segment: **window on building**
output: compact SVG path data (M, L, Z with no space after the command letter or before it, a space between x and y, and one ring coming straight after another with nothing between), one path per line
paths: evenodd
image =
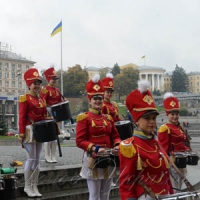
M192 76L190 79L192 80Z
M2 70L2 62L0 62L0 70Z
M22 65L20 64L18 64L18 69L17 70L21 71L22 67Z
M7 80L5 80L5 87L9 87L9 81Z
M198 75L197 78L198 79L199 79Z
M29 69L29 65L26 65L26 70L28 70Z
M15 81L12 81L12 87L15 87Z
M2 78L2 72L0 70L0 78Z
M11 69L12 67L12 71L15 71L15 64L12 64Z
M9 70L9 63L5 63L5 66L4 67L6 71Z
M18 85L19 88L22 88L22 82L20 81Z
M14 80L16 77L15 72L12 72L12 75L11 75Z
M2 86L2 80L0 80L0 86Z
M9 72L5 72L5 78L9 78Z
M197 82L197 86L199 86L199 82Z

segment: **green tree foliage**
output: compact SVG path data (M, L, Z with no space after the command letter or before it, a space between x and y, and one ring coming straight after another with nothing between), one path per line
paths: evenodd
M0 135L5 135L8 130L7 127L6 123L1 119L0 120Z
M139 79L139 70L138 70L130 67L123 69L119 75L118 73L114 80L114 87L115 91L118 95L118 100L120 100L121 96L127 95L133 90L137 88L137 83Z
M183 108L182 107L179 111L179 115L182 116L189 116L189 113L187 109Z
M120 68L117 62L112 69L111 73L112 73L114 77L118 75L116 74L120 74Z
M185 92L187 91L188 81L187 75L185 71L182 67L178 67L178 65L176 65L176 67L174 71L173 70L172 79L172 85L171 85L173 93L174 92Z
M85 86L88 81L88 73L86 70L82 69L80 65L75 65L77 66L70 67L67 72L63 72L63 88L64 96L67 97L77 97L81 95L82 95L83 92L85 92ZM59 87L61 86L61 82L59 78ZM60 71L57 73L60 74Z

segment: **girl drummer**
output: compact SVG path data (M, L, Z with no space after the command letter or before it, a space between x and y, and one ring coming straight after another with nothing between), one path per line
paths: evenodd
M111 115L102 114L101 112L103 101L103 97L104 91L102 83L100 80L100 75L96 74L86 85L86 89L90 106L89 111L81 114L77 116L76 135L76 143L78 147L84 150L82 165L82 169L80 175L87 180L88 187L89 191L89 200L108 200L112 182L112 178L116 175L114 167L109 166L108 162L109 158L109 152L111 148L118 149L118 146L121 140L120 141L119 135L115 127ZM101 166L101 161L98 163L94 163L94 166L91 165L92 161L97 161L101 154L105 162Z
M184 154L186 152L191 150L190 147L190 141L186 133L183 129L179 122L179 110L180 108L178 99L171 93L169 92L164 94L164 99L163 103L166 113L169 122L161 126L158 130L158 140L163 148L170 157L175 159L174 156L177 152ZM172 182L174 188L176 193L181 192L182 180L179 175L173 167L171 167L170 170ZM183 178L186 174L186 168L182 165L183 166L178 166L183 176ZM186 156L185 158L185 167L186 165ZM188 146L186 144L187 142Z
M157 141L154 137L153 133L155 129L156 125L156 118L158 114L152 95L148 89L150 86L149 82L145 80L140 80L138 83L138 88L130 93L127 97L125 102L127 107L131 114L135 122L137 127L134 129L134 133L132 137L125 140L120 143L119 151L120 165L120 192L121 200L151 200L155 199L155 195L163 195L172 194L173 191L169 175L169 165L167 157L164 150L160 149Z
M28 197L39 197L43 196L39 192L37 187L39 174L39 165L40 155L42 148L42 143L37 143L34 139L31 127L31 123L39 121L46 119L50 119L45 115L47 114L46 107L46 103L44 99L39 96L39 92L41 83L42 82L37 69L33 68L29 68L24 74L24 79L29 89L29 93L20 96L19 101L19 140L22 145L27 151L27 159L25 165L24 171L25 185L24 191Z
M42 87L40 95L46 100L47 106L51 106L53 105L61 102L64 101L59 89L56 86L58 78L55 70L54 67L51 67L49 68L43 72L44 76L45 76L48 83L48 84L49 85ZM51 163L57 163L56 156L56 149L57 143L55 139L54 141L46 142L44 144L45 158L46 162ZM47 108L50 113L51 115L51 111L50 108Z
M102 109L102 113L111 115L113 119L114 122L119 121L121 120L119 116L119 112L118 107L116 103L117 102L111 102L111 99L113 95L114 89L114 83L113 74L111 73L107 73L106 76L102 81L104 88L105 92L104 95L104 99Z

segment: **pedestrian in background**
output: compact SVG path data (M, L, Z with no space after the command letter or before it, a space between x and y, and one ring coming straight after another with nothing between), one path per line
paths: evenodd
M165 195L172 194L173 192L169 174L169 165L167 157L164 151L159 146L158 141L154 137L154 133L156 126L156 119L158 112L155 106L154 100L150 91L149 90L150 85L148 81L144 80L140 80L138 83L138 88L130 93L127 97L125 103L133 118L136 125L133 136L125 140L120 143L119 153L120 163L120 192L121 200L151 200L155 199L155 195Z
M63 101L64 101L64 99L60 92L60 91L56 86L58 78L58 77L54 68L55 67L51 67L49 68L43 72L44 75L48 83L48 85L42 87L40 95L45 99L48 107L49 114L52 116L51 110L50 106L57 104ZM53 140L55 141L46 142L44 143L45 159L47 163L57 163L56 156L56 152L57 140Z
M42 194L40 194L37 187L38 183L39 174L40 168L39 164L40 156L42 148L42 143L37 143L34 138L31 124L42 120L49 119L47 116L46 103L44 99L39 96L40 87L42 82L37 69L33 68L29 68L24 74L24 79L29 89L28 93L20 96L19 99L19 140L23 147L25 147L27 151L27 158L24 169L25 186L24 191L28 197L42 197Z
M81 173L80 172L81 177L87 179L87 181L89 192L89 200L109 200L109 195L111 188L112 181L116 174L115 168L109 165L109 161L110 159L109 155L112 148L114 148L116 151L121 140L118 133L114 125L113 120L111 116L106 114L102 114L101 110L102 110L104 90L99 74L97 74L87 83L86 88L87 94L90 107L88 112L83 113L77 116L76 135L76 143L78 147L84 150ZM103 158L103 161L98 161L98 158Z

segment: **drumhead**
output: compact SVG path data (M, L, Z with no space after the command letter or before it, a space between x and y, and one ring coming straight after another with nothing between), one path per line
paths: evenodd
M113 124L116 126L121 126L119 125L129 124L131 122L128 120L120 120L122 121L118 121Z
M40 120L42 121L35 122L33 123L38 125L43 124L53 122L55 121L53 120Z
M61 105L70 103L68 102L70 101L66 101L62 102L55 104L49 107L55 107Z

